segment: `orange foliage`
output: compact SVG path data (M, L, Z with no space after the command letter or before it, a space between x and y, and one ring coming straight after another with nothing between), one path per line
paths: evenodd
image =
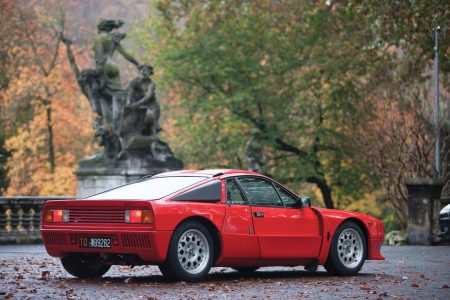
M8 70L8 86L0 92L0 116L2 123L1 131L6 135L6 147L13 152L7 163L10 185L6 192L7 195L76 195L76 178L73 172L77 167L77 161L94 151L91 107L80 91L72 71L66 61L65 50L58 41L57 18L48 14L37 2L32 8L24 6L11 7L16 14L25 18L26 22L20 25L16 30L23 33L16 43L10 43L10 48L0 47L1 50L6 52L10 62ZM52 172L50 161L51 154L50 145L54 148L54 171ZM52 121L49 125L49 115ZM51 128L52 138L49 133Z
M47 77L40 76L30 68L23 68L19 77L10 83L10 87L4 94L10 109L18 104L15 100L23 100L27 95L32 94L33 117L30 121L21 125L14 136L10 137L6 142L7 148L13 150L13 155L7 165L9 169L10 185L7 191L7 195L76 195L76 179L73 172L76 168L78 160L94 151L92 123L92 114L88 101L79 93L78 88L68 65L64 64L55 69L51 76ZM50 166L48 160L48 139L46 112L46 107L39 99L46 97L45 86L51 92L52 126L54 135L55 157L56 166L54 174L50 172Z

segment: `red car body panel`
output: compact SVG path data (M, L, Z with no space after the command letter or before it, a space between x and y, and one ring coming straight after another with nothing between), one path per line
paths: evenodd
M166 173L156 176L194 176L203 175L210 178L157 200L82 200L48 201L43 208L43 214L50 209L66 209L74 212L69 223L47 223L43 216L41 232L45 246L49 254L56 257L63 257L72 252L95 252L137 255L144 263L157 264L165 260L173 231L184 221L192 218L208 224L217 234L217 238L220 244L220 251L215 262L215 266L255 266L278 265L306 265L314 261L322 265L326 262L333 234L342 222L352 219L363 227L366 237L368 253L366 258L376 260L385 259L379 251L384 237L384 229L381 220L359 213L311 207L296 208L282 207L268 207L230 204L226 204L225 178L237 176L257 176L268 178L259 174L247 171L222 169L202 171L181 171ZM222 181L222 196L220 202L174 201L172 197L214 180ZM146 209L152 211L154 218L153 224L129 224L120 221L120 216L127 209ZM79 237L112 237L112 247L105 249L80 248ZM77 223L76 212L82 212L93 218L84 223ZM254 213L263 214L264 218L256 218ZM104 218L98 223L95 218ZM102 209L102 215L97 214Z
M341 223L347 220L352 220L364 226L364 233L366 233L368 254L367 255L367 259L372 260L384 260L384 257L381 255L380 250L384 237L384 225L380 220L364 214L353 212L320 208L313 208L317 211L323 225L323 243L319 257L319 264L325 263L328 256L329 249L331 244L332 236Z

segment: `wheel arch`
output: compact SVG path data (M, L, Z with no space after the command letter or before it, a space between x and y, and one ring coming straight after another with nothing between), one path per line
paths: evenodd
M214 257L213 264L215 263L220 256L221 255L222 247L218 229L214 223L208 219L202 216L191 216L184 219L176 226L175 230L184 223L188 222L189 221L197 222L205 226L209 233L210 233L213 240L214 250Z
M339 225L340 226L346 222L348 222L350 221L354 223L359 226L363 233L366 244L366 248L365 255L364 259L367 259L368 253L368 247L369 237L367 228L365 224L359 219L354 217L350 217L342 221Z

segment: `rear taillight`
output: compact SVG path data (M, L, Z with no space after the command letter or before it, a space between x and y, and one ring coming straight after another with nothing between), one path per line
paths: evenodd
M128 223L153 223L153 216L150 210L126 210L125 213L125 222Z
M69 214L68 210L55 210L51 209L53 210L47 210L45 213L44 218L45 222L53 223L57 223L68 222L69 220Z

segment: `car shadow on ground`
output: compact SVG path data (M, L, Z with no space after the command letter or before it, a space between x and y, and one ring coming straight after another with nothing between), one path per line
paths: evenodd
M333 276L324 271L311 272L303 270L262 270L249 273L243 273L231 271L225 272L212 272L203 280L198 283L214 283L218 282L222 283L231 282L236 282L258 280L287 280L291 279L304 280L336 280L348 278L348 277ZM109 283L124 284L135 283L133 284L174 283L159 274L145 275L128 274L124 273L119 276L108 276L108 274L102 278L92 279L67 278L63 280L67 283L75 283L73 284L88 283L90 284L95 282L102 283L108 282ZM354 278L366 279L377 276L377 275L369 273L360 273L350 278Z

